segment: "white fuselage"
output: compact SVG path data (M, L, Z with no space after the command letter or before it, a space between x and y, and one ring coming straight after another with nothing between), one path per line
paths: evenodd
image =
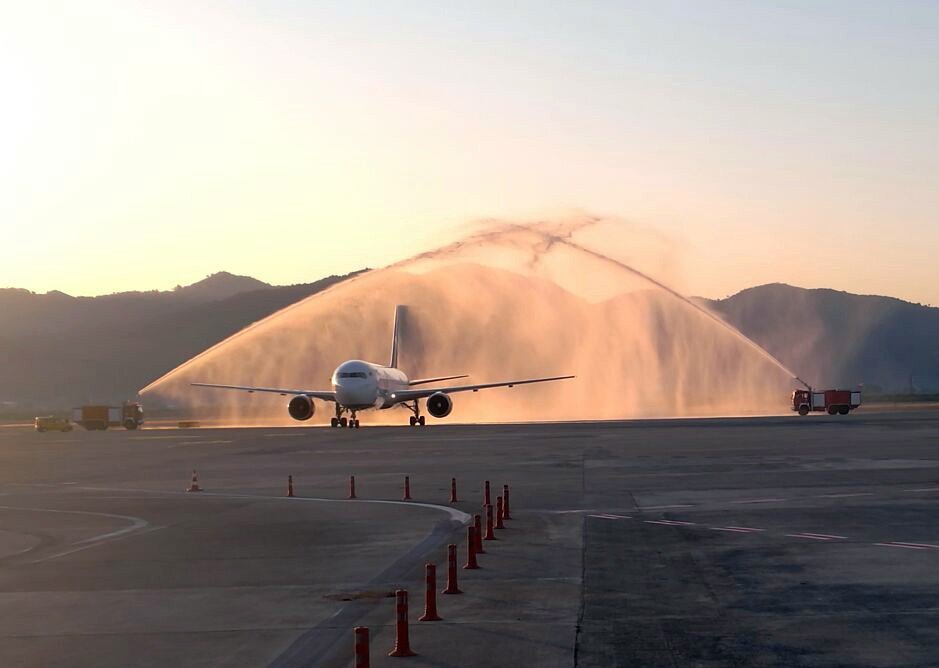
M370 408L389 408L396 403L392 396L397 391L409 388L408 376L398 369L375 364L360 360L349 360L339 365L333 373L331 381L337 402L342 407L355 410Z

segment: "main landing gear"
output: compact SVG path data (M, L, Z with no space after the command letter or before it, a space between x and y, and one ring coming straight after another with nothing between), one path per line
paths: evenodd
M412 411L413 415L409 419L410 426L425 426L425 416L420 415L419 405L417 400L414 400L413 405L405 404L405 407Z
M356 416L356 411L350 410L351 418L347 419L343 414L345 410L337 404L335 417L331 418L330 425L333 428L339 427L346 428L360 428L360 422Z

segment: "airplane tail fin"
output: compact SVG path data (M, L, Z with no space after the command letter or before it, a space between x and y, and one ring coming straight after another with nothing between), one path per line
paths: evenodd
M397 368L398 364L398 358L400 337L406 312L406 305L396 305L395 310L391 351L389 367L393 368Z

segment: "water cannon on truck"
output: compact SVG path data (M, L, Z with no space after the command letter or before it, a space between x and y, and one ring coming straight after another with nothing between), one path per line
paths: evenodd
M791 410L796 411L803 417L810 412L821 412L826 411L830 415L840 414L844 416L861 405L861 392L857 390L840 390L836 389L817 391L806 384L806 389L798 389L793 391L791 397Z

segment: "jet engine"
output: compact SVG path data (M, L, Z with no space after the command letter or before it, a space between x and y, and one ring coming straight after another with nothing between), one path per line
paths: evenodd
M297 395L290 400L288 404L288 412L293 419L300 421L304 421L310 419L314 414L314 406L311 399L307 396L303 395Z
M452 399L445 393L441 392L437 392L428 397L426 404L427 410L434 418L442 418L446 417L451 413L453 405Z

